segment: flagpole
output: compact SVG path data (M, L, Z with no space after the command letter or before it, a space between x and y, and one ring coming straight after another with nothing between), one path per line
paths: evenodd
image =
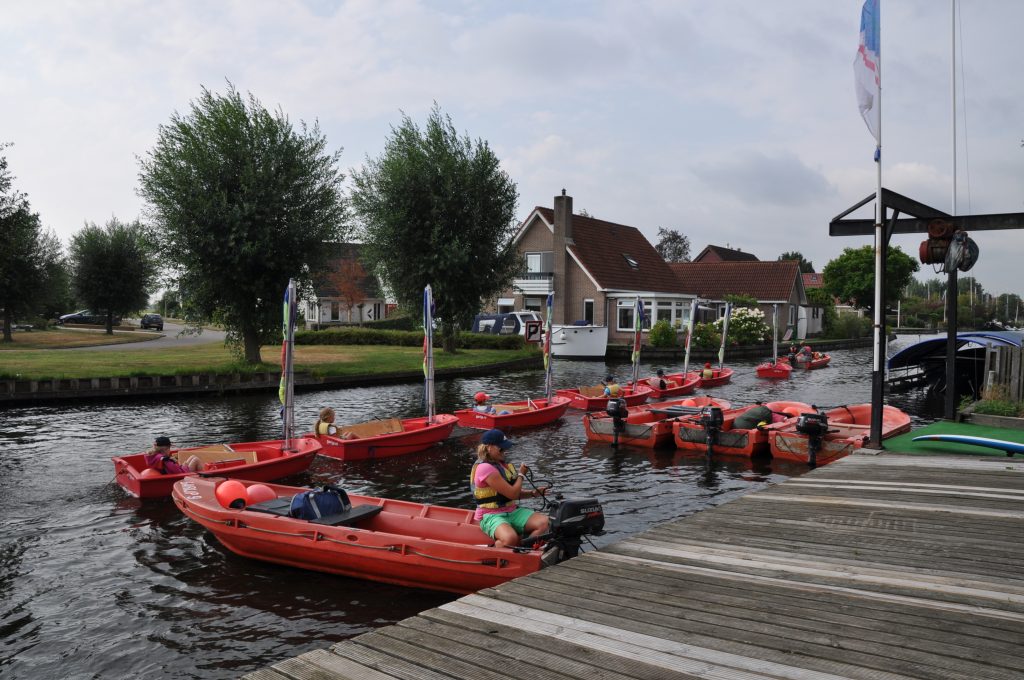
M545 330L543 344L543 353L545 372L545 396L548 406L550 406L553 394L553 382L551 352L551 344L553 305L554 292L553 291L548 294L546 304L546 309Z
M424 351L425 401L428 424L433 424L435 412L434 377L433 344L433 300L431 287L428 283L424 291L424 307L423 311L424 327Z
M635 328L633 354L632 357L633 362L632 379L634 391L636 389L639 378L639 366L640 350L642 337L643 304L639 296L636 296L634 311L634 322Z
M727 301L723 323L722 339L718 357L720 371L724 366L724 358L729 322L732 309L732 303Z
M284 359L282 369L283 433L284 437L283 450L291 450L291 441L294 435L294 327L296 312L296 286L294 280L290 278L285 295L283 321L283 327Z
M690 359L690 354L693 331L695 323L695 318L699 304L699 299L695 297L691 303L690 316L688 321L687 332L685 343L684 368L683 372L685 381Z

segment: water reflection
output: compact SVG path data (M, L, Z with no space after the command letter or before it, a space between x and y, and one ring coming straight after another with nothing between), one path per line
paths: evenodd
M170 501L141 502L128 497L114 484L110 455L146 449L156 434L169 434L181 446L278 437L278 404L273 394L247 396L153 399L134 402L77 403L5 409L0 428L3 463L0 467L0 664L4 677L231 677L407 617L450 600L451 596L347 579L255 562L227 552L204 530L184 518ZM602 546L664 521L687 515L805 471L801 466L767 459L705 460L704 455L586 443L579 412L572 411L560 423L510 434L517 440L512 459L530 465L538 479L551 480L557 493L600 497L607 514L607 534L595 540ZM430 452L358 464L318 458L309 471L291 481L300 484L339 482L354 492L468 507L467 475L480 433L460 431ZM833 365L818 372L797 371L788 382L759 381L753 374L754 361L730 363L737 371L734 382L713 392L738 404L756 400L793 399L826 405L870 400L870 350L833 353ZM405 385L304 393L297 395L297 423L311 426L320 407L334 405L344 423L379 417L419 415L422 411L422 386ZM500 401L539 395L544 381L540 370L529 370L496 376L438 382L438 410L449 411L471 404L472 395L481 389ZM625 364L559 361L554 367L558 386L594 385L609 371L623 379L629 374ZM911 412L918 425L935 417L920 395L896 395L891 402ZM642 367L646 375L662 365L648 362Z

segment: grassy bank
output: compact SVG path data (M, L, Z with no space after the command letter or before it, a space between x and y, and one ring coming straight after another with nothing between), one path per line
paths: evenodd
M84 352L53 350L9 350L0 354L0 378L43 379L144 376L149 375L174 375L244 373L279 370L280 346L266 346L262 348L263 364L255 366L243 364L218 342L204 345L163 350L126 350L114 352ZM367 375L421 370L423 354L419 348L388 346L298 346L295 353L295 369L321 376ZM457 368L497 363L537 356L537 349L532 346L522 350L463 350L452 356L439 351L434 354L436 369Z
M132 343L146 341L154 339L155 335L133 332L108 335L104 332L55 329L43 331L21 332L14 333L12 343L0 342L0 352L6 352L20 350L50 350L54 349ZM0 357L0 369L7 367L8 355L3 353Z

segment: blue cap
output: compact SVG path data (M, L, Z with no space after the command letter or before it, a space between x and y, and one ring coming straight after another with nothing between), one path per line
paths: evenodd
M490 429L483 434L482 439L482 443L486 445L498 445L502 450L506 450L512 446L512 441L505 436L504 432L499 429Z

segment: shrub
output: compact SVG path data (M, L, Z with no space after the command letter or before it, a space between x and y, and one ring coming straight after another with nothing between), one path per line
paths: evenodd
M729 339L731 344L747 345L760 344L771 341L771 329L764 321L764 313L760 309L743 307L733 309L729 325ZM724 318L715 321L716 327L720 332L723 326Z
M866 318L851 314L843 314L839 315L835 323L828 333L828 338L839 339L848 339L865 337L871 330L871 320Z
M676 331L668 321L660 320L653 325L649 333L649 342L652 347L672 347L676 345Z
M415 319L410 316L402 314L397 314L385 319L369 321L362 323L364 327L380 330L398 330L413 331L420 327L422 323L422 319Z
M298 331L295 335L295 344L300 345L368 345L423 346L423 330L404 331L400 330L380 330L362 327L342 327L318 331ZM521 335L493 335L463 332L459 337L459 346L468 349L504 349L511 350L522 349L526 343ZM434 339L435 348L441 346L440 334L435 334Z
M699 323L695 324L693 334L692 345L698 348L707 349L711 349L719 347L721 340L721 335L720 330L716 327L716 323Z

